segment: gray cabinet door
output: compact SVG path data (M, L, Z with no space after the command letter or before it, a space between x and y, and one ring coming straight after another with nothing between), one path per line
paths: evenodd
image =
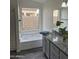
M49 42L46 38L45 43L45 51L46 55L48 58L49 59Z
M63 52L60 52L60 59L68 59L68 55L67 57Z
M49 41L45 38L47 37L43 37L43 43L42 41L43 47L43 54L44 52L47 57L48 59L49 57Z
M45 40L46 42L45 37L43 37L42 42L43 49L43 53L45 53L45 44L46 46L45 42Z
M59 49L56 47L51 43L50 46L50 59L59 59Z

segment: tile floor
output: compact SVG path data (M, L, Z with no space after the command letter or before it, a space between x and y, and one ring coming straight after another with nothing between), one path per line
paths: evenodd
M33 53L25 54L24 57L19 58L22 59L46 59L42 52L42 51Z
M20 57L12 58L9 59L46 59L46 57L45 57L41 48L36 48L38 49L33 49L25 51L20 51L22 52L18 53L17 57L18 56Z

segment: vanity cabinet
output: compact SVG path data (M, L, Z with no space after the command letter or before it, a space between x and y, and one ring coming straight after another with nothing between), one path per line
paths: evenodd
M61 41L56 40L58 41L54 41L52 40L56 37L53 37L56 36L59 40L63 39L59 36L58 37L56 33L55 35L53 33L54 36L53 35L50 39L50 35L49 37L45 36L43 36L43 42L42 40L43 48L43 52L48 59L68 59L68 52L67 54L68 51L67 46L66 46L62 44L63 42L61 44Z

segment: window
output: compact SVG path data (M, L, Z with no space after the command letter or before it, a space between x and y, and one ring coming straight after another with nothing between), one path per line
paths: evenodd
M29 8L22 8L22 11L23 15L21 16L38 16L39 12L39 9L35 9L31 8L33 9Z
M38 32L40 29L39 25L40 26L39 13L39 9L35 8L22 8L22 14L23 12L22 17L22 22L23 26L22 24L23 28L22 26L23 30L23 31L32 32Z

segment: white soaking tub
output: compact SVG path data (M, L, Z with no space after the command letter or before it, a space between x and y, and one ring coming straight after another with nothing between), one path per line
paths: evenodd
M20 50L25 50L34 48L41 47L42 47L42 35L38 33L26 34L22 33L24 34L21 33L20 40Z

